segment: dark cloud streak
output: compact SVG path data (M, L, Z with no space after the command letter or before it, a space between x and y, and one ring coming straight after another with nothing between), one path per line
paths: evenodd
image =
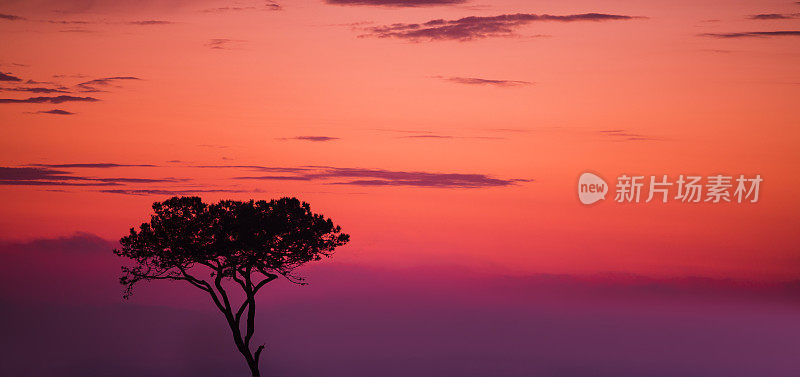
M400 136L399 138L412 139L429 139L433 140L440 139L440 140L447 139L470 139L489 140L493 140L506 139L501 137L487 136L459 136L436 134L415 134L413 135Z
M7 14L0 14L0 19L12 21L16 21L25 20L25 18L19 16Z
M297 173L312 170L310 167L272 167L256 165L193 165L190 167L199 168L228 169L245 169L257 171L274 172L282 172Z
M60 30L60 32L67 33L95 33L95 30L88 29L84 28L72 28L68 29Z
M128 24L133 25L145 26L154 25L168 25L173 24L175 23L171 21L157 20L144 20L140 21L136 21L128 22Z
M183 195L189 195L201 193L234 193L251 192L246 190L218 189L188 189L180 190L158 189L104 189L99 192L106 193L139 196L158 196L162 195L166 196Z
M52 109L54 110L41 111L35 112L38 114L43 114L62 115L74 115L75 113L64 110L58 109Z
M722 39L750 38L782 37L783 36L800 36L800 31L789 30L791 31L770 31L748 32L719 33L705 33L699 34L699 36L710 37Z
M100 178L79 176L64 170L52 168L45 166L21 167L0 167L0 185L16 185L39 186L67 185L72 186L117 186L124 183L171 183L185 181L184 179L168 178L136 178L122 177ZM78 167L77 164L64 164L62 165L51 165L62 167Z
M87 178L73 175L67 171L45 168L23 167L0 167L0 185L16 185L39 186L48 185L93 186L103 186L118 185L118 183L109 181L93 181Z
M108 77L90 80L88 81L82 82L76 85L79 88L84 92L98 92L103 91L97 88L100 86L107 87L119 81L137 81L141 80L140 78L131 76L115 76L111 77Z
M0 72L0 81L17 82L22 81L20 78L13 76L12 75Z
M295 136L297 137L285 138L280 138L277 140L297 140L304 141L319 142L323 142L339 140L340 138L336 137L322 136Z
M25 99L0 99L0 104L5 103L47 103L58 104L66 102L96 102L100 100L92 97L81 97L62 95L63 96L49 97L32 97Z
M321 180L331 184L342 185L369 186L408 186L432 188L481 188L510 186L520 182L527 182L531 180L521 179L500 179L481 174L441 173L410 171L396 171L377 169L322 167L316 167L314 171L304 172L290 176L247 176L237 177L233 179L246 180Z
M415 187L426 188L481 188L504 187L532 181L528 179L502 179L483 174L428 172L322 166L275 167L255 165L189 165L188 168L240 169L240 176L229 178L236 181L250 180L255 181L311 181L334 185ZM61 164L34 164L22 167L0 167L0 185L57 186L61 185L82 186L118 186L124 184L182 183L191 182L190 178L177 178L93 177L75 174L69 169L105 169L129 167L154 167L158 165L140 164L92 163L63 163ZM103 192L133 195L154 195L178 193L217 192L254 192L237 189L215 189L201 186L197 188L173 187L128 187ZM241 175L241 170L247 170L264 174Z
M455 40L462 41L468 41L493 37L511 37L516 36L515 30L525 25L535 22L579 22L583 21L596 22L620 20L630 20L643 17L595 13L574 14L561 16L542 14L517 13L494 16L474 16L453 20L436 19L420 24L399 23L375 27L366 28L367 33L359 37L396 38L417 41Z
M775 20L792 19L800 17L800 13L786 14L769 13L767 14L757 14L746 17L751 20Z
M224 38L214 38L216 39L211 39L204 45L211 49L223 50L227 50L232 49L231 45L238 44L245 41L240 40Z
M507 87L524 86L533 85L533 82L516 80L507 80L489 79L470 77L452 77L434 76L434 77L442 80L460 84L471 85L488 85L502 87Z
M76 163L72 164L32 164L31 166L43 167L54 168L99 168L103 169L107 168L130 167L157 167L157 165L147 164L127 164L105 163Z
M17 88L0 88L0 91L15 91L20 92L41 93L71 93L68 91L63 89L59 89L40 87L19 87Z
M628 130L619 129L617 130L604 130L598 131L599 134L607 137L612 139L616 141L658 141L663 139L655 137L628 131Z
M395 7L420 7L443 6L456 5L465 3L467 0L326 0L326 3L333 5L356 6L372 6Z

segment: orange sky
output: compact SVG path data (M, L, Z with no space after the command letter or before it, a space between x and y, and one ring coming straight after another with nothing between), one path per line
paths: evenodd
M429 6L434 0L416 0L413 7L330 4L320 0L279 2L280 10L268 2L154 1L133 7L125 1L62 1L4 2L0 7L1 72L20 81L0 81L0 99L67 96L96 98L98 102L0 103L0 166L19 169L39 164L131 164L156 166L103 168L33 167L82 178L116 178L115 185L63 185L47 179L24 183L17 177L0 178L0 239L24 239L89 232L114 240L146 218L150 203L176 193L196 192L207 200L297 196L340 223L354 239L336 258L352 262L401 265L427 263L478 265L520 272L590 273L618 271L661 276L693 275L759 279L796 279L800 270L797 177L800 106L800 5L790 1L693 2L689 1L532 2L528 1L468 2ZM597 171L611 183L620 174L762 174L761 201L755 204L620 204L607 201L586 208L577 201L575 181L584 170ZM386 172L423 172L438 180L445 174L475 174L504 182L496 185L425 187L415 184L362 185L340 170L358 168ZM471 16L481 17L451 40L435 28L414 39L397 34L379 38L386 25L422 23L439 19L452 21ZM293 169L324 166L339 170L327 179L259 180L233 178L292 174L248 168L201 168L209 165L278 167ZM518 14L568 17L497 25L494 16ZM589 13L626 17L582 20L569 17ZM14 89L47 88L69 92L33 93ZM307 136L333 138L324 142L294 138ZM117 178L154 179L158 182L129 182ZM36 113L57 109L75 114Z

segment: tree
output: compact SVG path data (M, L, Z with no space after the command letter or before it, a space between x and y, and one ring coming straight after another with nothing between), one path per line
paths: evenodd
M341 228L320 214L313 213L308 204L295 198L285 198L269 201L238 201L224 200L214 204L206 204L198 197L174 197L162 202L154 202L150 221L142 224L138 231L131 227L129 235L120 239L121 248L113 250L116 255L130 259L134 262L132 266L123 266L120 281L125 287L124 298L130 298L135 285L140 282L155 280L171 280L184 281L207 293L230 327L236 347L244 357L253 376L260 376L259 359L265 346L261 344L253 351L251 344L255 329L256 295L261 288L282 276L292 283L304 284L303 279L292 273L296 268L308 262L331 256L335 248L349 242L349 235L341 233ZM243 298L239 305L234 305L235 297L227 292L230 286L241 288Z

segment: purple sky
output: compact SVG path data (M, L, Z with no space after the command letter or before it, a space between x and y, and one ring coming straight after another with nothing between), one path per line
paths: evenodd
M327 262L304 269L311 285L302 287L278 283L260 295L257 339L267 343L263 372L265 376L598 376L798 376L800 364L792 363L800 346L800 305L797 286L749 286L731 282L702 279L662 281L627 275L581 278L555 275L499 276L443 266L439 268L378 269ZM0 330L1 376L243 376L247 373L219 315L199 290L173 282L155 282L139 290L130 302L123 302L116 278L120 262L109 252L114 244L87 234L65 238L0 245Z

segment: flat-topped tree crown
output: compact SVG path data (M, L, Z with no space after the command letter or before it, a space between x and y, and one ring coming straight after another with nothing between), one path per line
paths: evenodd
M240 201L226 200L213 204L206 204L198 197L174 197L167 200L153 204L154 213L149 222L141 224L140 229L131 228L130 234L120 240L122 247L114 252L120 256L130 258L136 262L135 267L123 267L124 275L120 281L127 286L126 297L131 294L133 286L140 281L158 279L189 280L186 274L192 267L199 264L210 268L222 277L231 278L258 272L269 278L284 276L292 282L298 283L303 280L291 274L294 269L307 262L331 256L335 248L348 242L350 236L341 232L341 228L322 215L313 213L308 204L295 198L284 198L268 201Z
M130 297L134 285L141 281L158 280L183 280L208 293L214 304L224 316L231 330L236 347L244 357L253 376L260 376L259 359L265 345L259 345L254 352L250 345L255 329L256 293L266 284L282 276L295 283L302 284L302 279L292 274L293 270L307 262L331 256L335 248L348 242L350 236L341 232L341 228L320 214L313 213L308 204L295 198L284 198L268 201L240 201L224 200L214 204L206 204L198 197L175 197L154 204L150 221L141 225L138 230L131 228L129 235L120 239L121 248L114 250L114 254L134 260L133 266L125 266L120 281L125 287L125 298ZM241 288L245 299L238 305L234 305L225 285L224 280L233 281L233 285ZM197 274L195 267L200 267L210 274L208 280Z

